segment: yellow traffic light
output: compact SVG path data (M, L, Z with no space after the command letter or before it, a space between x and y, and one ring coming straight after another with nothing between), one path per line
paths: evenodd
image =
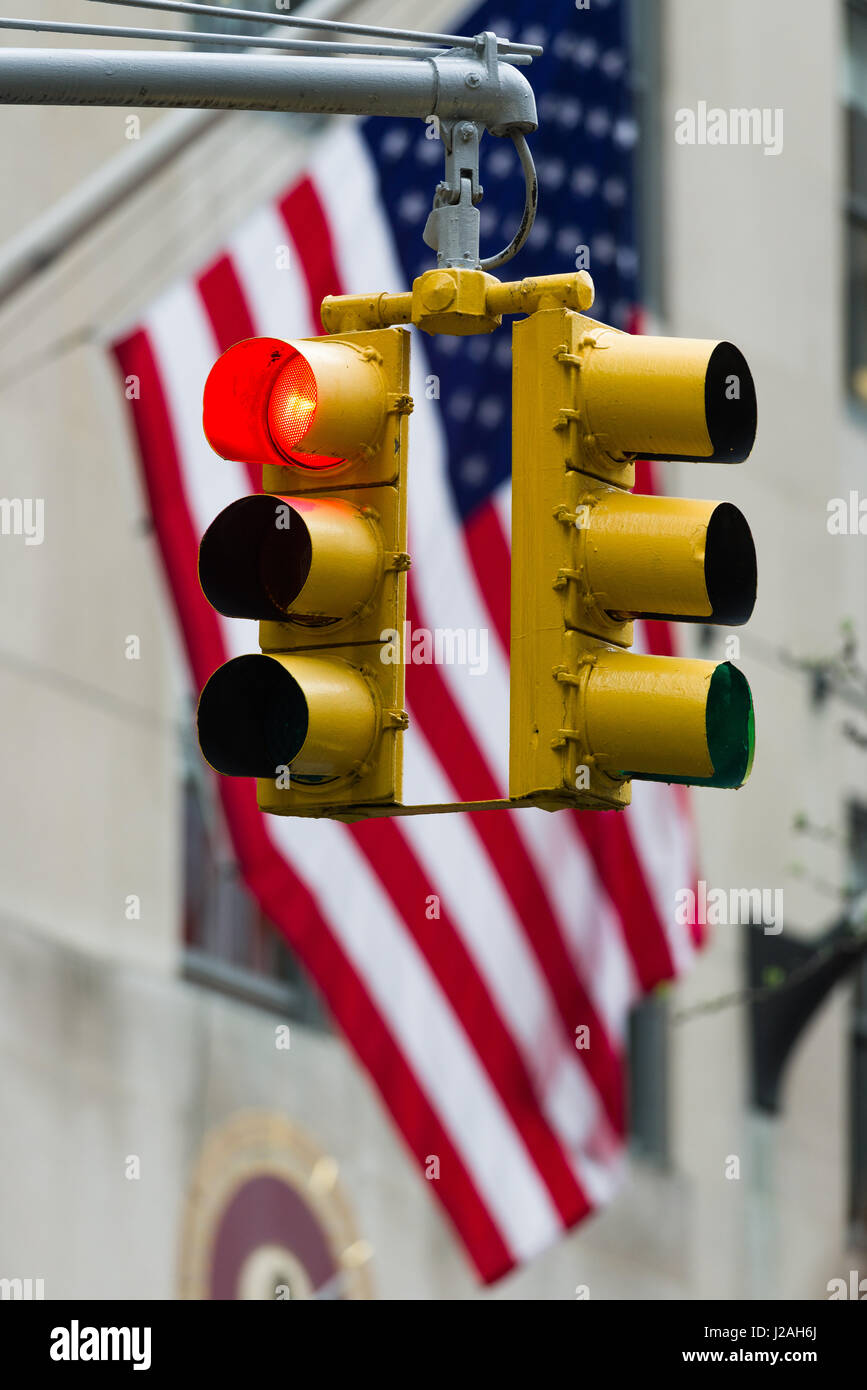
M620 807L628 803L631 778L725 787L741 786L752 765L754 730L751 694L744 676L730 664L632 654L633 618L650 617L732 625L748 621L756 598L756 558L748 524L732 504L633 495L635 456L715 462L740 462L750 453L757 426L753 380L743 355L729 343L632 337L566 308L539 308L513 327L513 468L510 798L548 806Z
M615 808L628 804L632 778L737 788L750 773L754 742L752 698L745 677L729 664L630 653L636 617L736 625L748 621L756 598L756 556L747 521L731 503L633 495L636 456L734 463L748 457L756 433L756 392L743 354L729 343L632 337L586 317L594 291L586 271L502 284L483 271L451 268L423 273L408 293L329 297L321 308L332 335L308 340L251 339L233 346L214 366L205 389L203 427L216 453L263 467L263 494L241 498L217 516L200 543L200 580L208 600L225 616L258 620L260 653L237 658L215 672L199 699L199 744L212 767L227 775L256 777L262 810L342 819L521 806ZM506 314L523 314L513 329L513 491L510 797L414 806L401 803L401 732L405 727L403 650L394 655L406 629L406 416L410 410L408 321L428 333L491 333Z
M391 327L291 342L268 338L246 340L225 352L211 371L204 392L204 433L220 456L263 465L263 492L234 501L212 523L200 544L199 575L206 598L224 616L259 620L260 653L233 659L217 670L202 691L198 713L199 740L204 756L221 774L256 777L260 808L286 814L328 814L333 807L398 802L401 790L401 732L406 726L403 660L394 660L393 634L404 632L406 551L406 419L409 412L409 341L406 329Z

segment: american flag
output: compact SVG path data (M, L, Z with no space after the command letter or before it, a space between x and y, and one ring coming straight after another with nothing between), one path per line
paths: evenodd
M675 923L675 890L693 881L691 825L682 789L635 783L633 807L625 813L490 812L374 821L359 825L264 816L257 810L253 780L220 778L219 793L241 871L250 890L314 978L340 1030L372 1078L419 1169L443 1207L481 1278L489 1283L538 1253L613 1196L625 1162L624 1051L628 1012L644 993L681 972L698 944L692 929ZM129 401L150 509L198 690L227 658L257 649L256 625L221 619L204 600L197 578L197 541L218 512L252 487L246 467L217 459L202 435L202 387L215 356L242 338L260 334L288 338L320 334L319 306L324 295L403 289L434 260L420 238L441 168L442 147L421 122L380 118L332 121L305 173L278 199L252 213L210 264L164 293L113 349L123 379L139 378L138 398ZM410 421L408 616L413 628L488 631L487 672L457 663L408 665L404 801L500 798L507 793L509 592L510 334L506 325L489 337L429 338L412 331L414 413ZM631 164L635 141L625 0L595 0L588 10L560 0L545 7L517 2L509 15L487 5L459 19L465 33L486 30L546 46L531 70L542 127L531 139L540 175L541 207L531 239L504 278L571 270L583 245L597 284L597 317L626 327L638 303ZM483 141L482 255L508 241L519 217L523 186L510 141ZM644 649L670 650L666 625L637 625Z

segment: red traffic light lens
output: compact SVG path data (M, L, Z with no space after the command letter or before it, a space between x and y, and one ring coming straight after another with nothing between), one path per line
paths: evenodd
M275 445L282 454L301 467L316 469L331 468L343 461L339 458L302 453L295 448L309 431L315 418L317 406L317 386L315 374L306 358L298 351L288 361L276 381L268 401L268 428Z
M222 354L209 373L204 389L203 424L205 434L214 451L226 459L320 471L369 457L381 438L389 409L382 370L364 351L342 340L315 339L292 342L271 338L254 338L240 341Z
M317 389L315 376L308 361L298 352L289 360L277 380L271 393L268 409L268 422L273 439L283 450L290 451L295 447L309 430L316 412Z

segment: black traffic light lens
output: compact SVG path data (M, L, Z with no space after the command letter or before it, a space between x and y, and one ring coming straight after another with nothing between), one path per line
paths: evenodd
M722 342L716 345L709 359L705 379L705 411L707 427L713 450L707 461L736 463L745 460L750 453L755 439L757 424L757 408L755 388L750 370L742 353L732 343Z
M269 656L252 654L231 660L214 672L201 694L197 718L200 749L209 765L222 775L276 778L301 751L308 731L308 709L301 687L280 662Z
M312 562L312 544L308 529L302 517L285 498L271 495L251 495L232 503L217 516L203 536L199 550L199 577L202 589L211 606L226 617L283 621L307 579Z
M721 503L712 513L706 534L705 549L705 583L712 611L710 616L699 621L729 625L739 625L748 621L755 605L757 586L757 566L755 546L748 523L739 509L729 503Z

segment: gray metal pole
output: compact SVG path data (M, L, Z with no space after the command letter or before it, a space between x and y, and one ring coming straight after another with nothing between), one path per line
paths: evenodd
M312 113L450 119L477 121L495 135L533 131L537 124L533 91L523 74L510 63L488 63L462 49L423 59L335 56L305 58L144 51L19 49L0 50L0 104L87 106L172 107L305 112Z

